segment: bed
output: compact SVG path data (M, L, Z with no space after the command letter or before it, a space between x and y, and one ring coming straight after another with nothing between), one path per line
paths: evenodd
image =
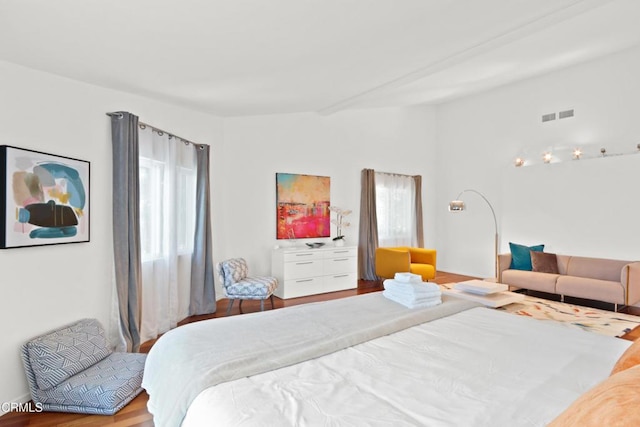
M445 296L438 307L410 310L385 298L378 292L343 299L193 323L168 332L154 345L147 359L143 384L149 395L148 409L153 415L156 426L242 425L247 426L377 426L544 426L556 417L578 397L607 377L617 360L631 343L623 340L481 307L472 302Z

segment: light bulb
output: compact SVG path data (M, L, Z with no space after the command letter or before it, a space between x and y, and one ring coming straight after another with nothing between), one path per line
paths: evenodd
M581 157L583 153L582 152L579 148L575 148L573 152L573 158L579 160Z

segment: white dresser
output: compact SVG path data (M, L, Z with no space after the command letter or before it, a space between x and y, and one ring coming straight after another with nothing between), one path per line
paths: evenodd
M274 293L278 297L284 299L348 289L353 289L357 287L357 246L346 246L344 247L326 247L314 249L302 248L281 248L273 250L272 259L272 275L278 279L278 287Z

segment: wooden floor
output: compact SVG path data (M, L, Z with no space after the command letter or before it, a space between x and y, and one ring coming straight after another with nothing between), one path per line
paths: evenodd
M11 426L32 426L36 427L53 426L123 426L150 427L154 425L146 406L149 396L144 391L114 416L85 415L47 412L49 413L22 413L12 412L0 417L0 427ZM323 301L383 290L382 283L377 281L359 281L357 289L285 300L275 298L275 309L312 302ZM197 321L226 316L228 300L225 299L218 301L216 314L190 317L182 321L180 325ZM471 277L438 271L435 282L440 284L468 280L473 278ZM246 301L241 308L244 313L260 311L259 301ZM622 338L633 339L640 337L640 330L634 330ZM155 340L143 344L140 351L147 353L153 345ZM236 315L241 314L237 303L235 303L230 315ZM270 309L270 304L266 301L265 310Z

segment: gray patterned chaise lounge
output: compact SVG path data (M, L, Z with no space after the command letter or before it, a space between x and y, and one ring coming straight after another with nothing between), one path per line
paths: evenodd
M104 329L96 319L84 319L31 340L22 346L22 357L31 394L34 403L41 403L44 410L51 411L109 415L116 413L142 391L141 382L147 354L112 352L108 345Z

